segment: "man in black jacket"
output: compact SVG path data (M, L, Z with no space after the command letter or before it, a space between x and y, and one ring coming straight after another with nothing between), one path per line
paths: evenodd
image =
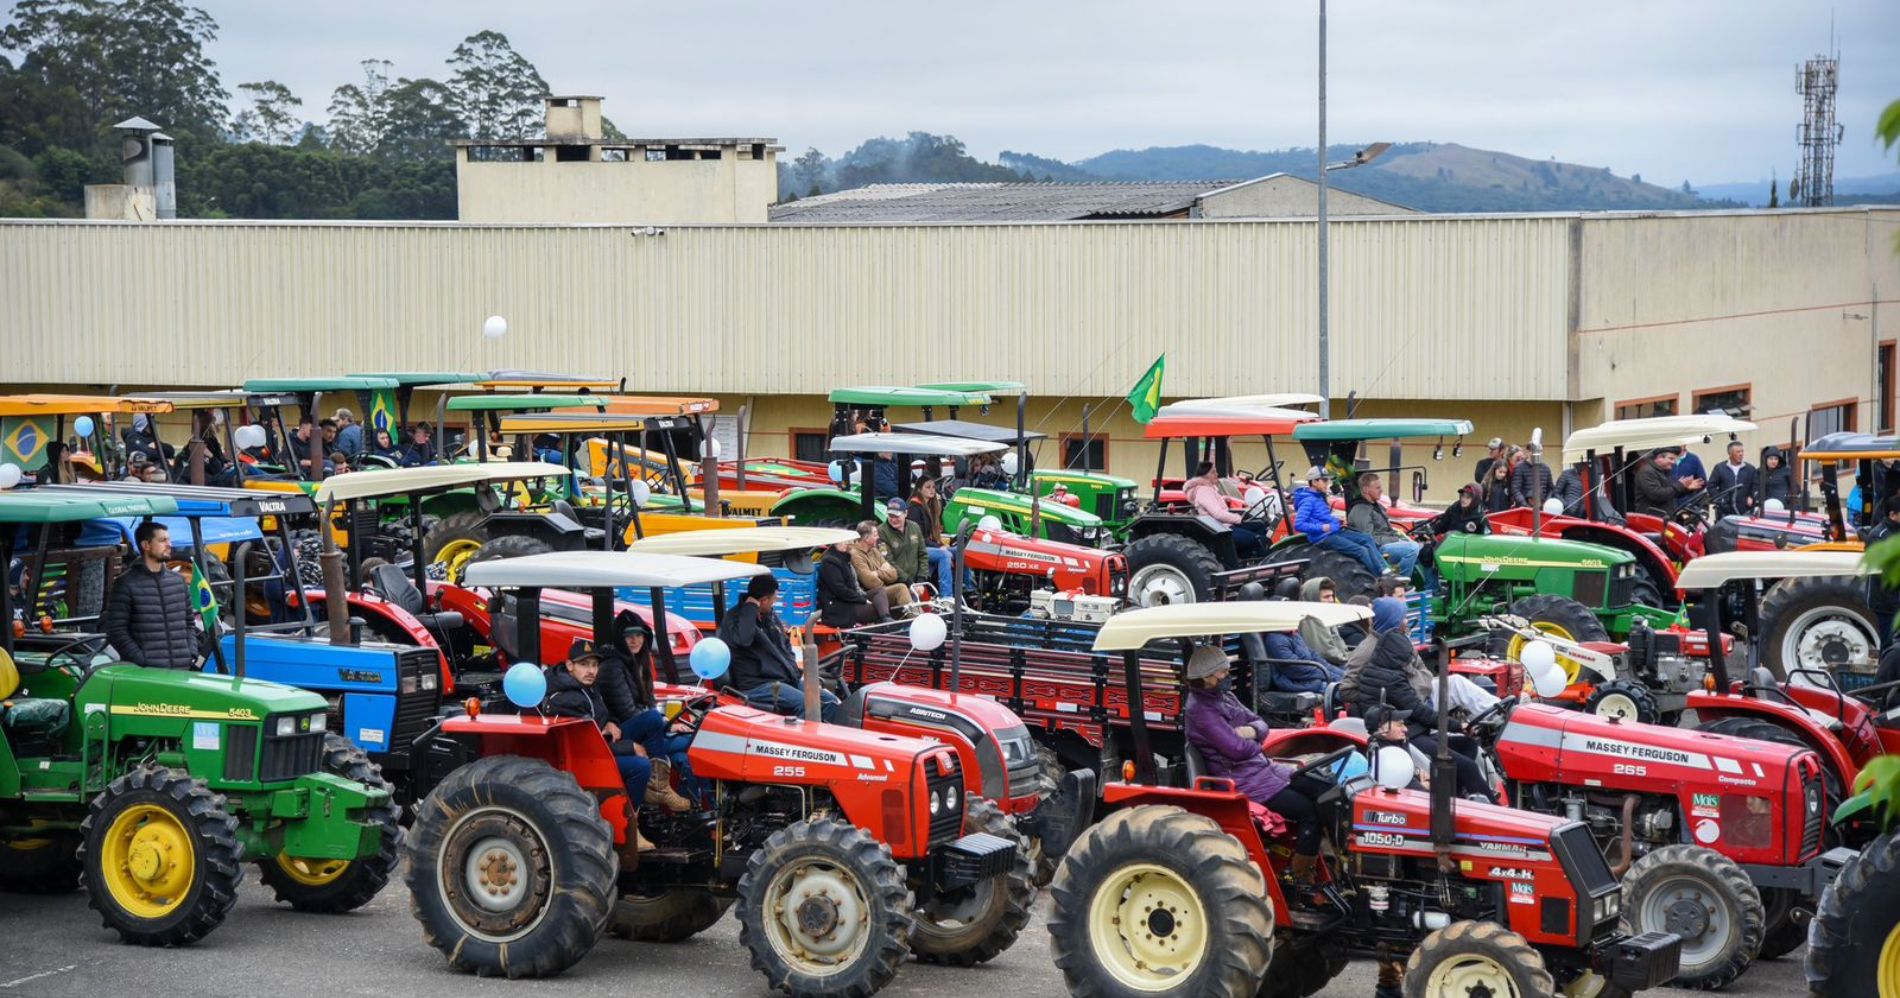
M1759 486L1759 472L1754 466L1746 462L1744 445L1738 441L1731 441L1727 446L1727 462L1716 466L1710 477L1708 486L1716 497L1718 515L1747 515L1753 511Z
M774 610L778 588L777 579L768 573L751 577L744 597L721 621L718 634L727 644L732 655L726 681L756 708L797 717L804 717L803 674L800 660ZM833 720L841 701L828 691L820 690L822 720Z
M186 580L166 566L173 552L167 528L149 519L137 528L133 537L141 557L118 577L101 622L111 646L123 661L155 668L196 669L199 663L200 631Z
M1705 483L1698 478L1675 479L1674 472L1678 456L1676 450L1662 449L1652 453L1649 459L1637 467L1633 481L1636 497L1633 511L1667 519L1671 516L1678 500L1692 492L1702 489Z

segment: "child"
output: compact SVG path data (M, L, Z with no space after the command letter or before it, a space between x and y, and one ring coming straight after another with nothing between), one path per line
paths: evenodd
M602 730L605 739L609 728L618 733L604 699L596 686L600 673L601 653L593 641L577 638L569 648L566 665L549 669L548 692L543 705L544 711L559 716L587 718ZM616 752L614 757L634 810L632 837L636 851L648 851L655 847L639 833L637 821L638 807L645 799L652 768L643 746L626 741L627 753Z

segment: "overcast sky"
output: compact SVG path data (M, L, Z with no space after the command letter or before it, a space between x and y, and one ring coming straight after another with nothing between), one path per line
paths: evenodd
M504 32L559 92L604 94L607 114L630 136L774 136L796 153L813 145L834 156L868 137L917 130L954 134L985 159L1006 148L1071 160L1115 148L1202 142L1252 150L1314 145L1315 138L1316 2L963 0L959 3L695 0L664 3L597 0L328 0L322 3L197 0L222 26L212 52L229 90L241 82L276 78L304 99L307 118L322 119L331 89L358 76L363 57L390 58L401 76L443 76L443 61L461 38L485 28ZM1793 172L1801 104L1794 88L1794 66L1828 47L1829 9L1797 0L1535 3L1519 0L1333 0L1329 14L1329 137L1336 143L1430 139L1597 166L1663 183L1751 180ZM1842 58L1839 116L1846 129L1836 176L1893 172L1896 166L1871 137L1878 110L1900 95L1900 0L1842 0L1833 10Z

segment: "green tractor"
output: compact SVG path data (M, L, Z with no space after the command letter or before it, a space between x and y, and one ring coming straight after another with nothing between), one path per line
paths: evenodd
M1101 520L1110 537L1117 542L1125 541L1136 518L1141 513L1141 504L1137 495L1138 485L1134 480L1097 472L1068 469L1057 471L1034 470L1030 476L1030 493L1038 496L1061 500L1067 496L1080 504L1078 508L1092 513Z
M1625 640L1639 621L1659 631L1671 627L1677 613L1635 602L1633 596L1646 578L1635 556L1622 550L1588 543L1500 534L1449 534L1436 546L1435 559L1439 585L1429 601L1434 628L1451 638L1482 630L1481 618L1506 612L1524 618L1538 631L1577 642ZM1504 653L1515 661L1523 637L1513 634Z
M1813 996L1861 995L1871 998L1900 998L1900 831L1900 757L1882 755L1871 760L1854 781L1855 795L1837 807L1832 821L1837 827L1872 817L1882 832L1848 861L1823 893L1809 927L1804 972Z
M40 629L16 638L12 626L0 629L0 889L37 893L64 892L83 882L106 925L128 943L167 947L195 942L219 926L236 902L245 864L254 862L279 899L305 911L344 912L364 905L385 885L398 855L401 831L388 786L360 749L326 729L328 705L317 693L241 677L151 668L109 660L102 635ZM43 615L41 579L57 553L46 541L98 517L166 515L178 509L167 497L78 498L0 493L0 563L11 563L20 530L39 538L20 553L26 605L15 610L8 590L0 586L0 622Z

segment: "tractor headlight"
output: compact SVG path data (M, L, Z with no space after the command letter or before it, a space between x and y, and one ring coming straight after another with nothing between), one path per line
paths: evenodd
M439 688L439 675L432 671L422 673L419 677L419 685L421 690L428 691L433 691Z
M948 811L954 812L958 808L959 794L958 790L954 785L946 788L944 793L945 801L944 807Z
M1593 904L1593 922L1601 923L1615 919L1620 915L1620 891L1596 899Z
M939 814L942 808L941 794L937 791L931 791L928 796L928 806L929 814L934 817Z
M320 712L310 716L309 731L315 733L320 733L327 730L327 714Z
M399 684L400 694L412 694L418 691L419 685L419 680L417 676L411 675L401 677Z
M296 734L297 728L297 720L295 716L282 715L274 718L274 736L279 737L288 737Z

